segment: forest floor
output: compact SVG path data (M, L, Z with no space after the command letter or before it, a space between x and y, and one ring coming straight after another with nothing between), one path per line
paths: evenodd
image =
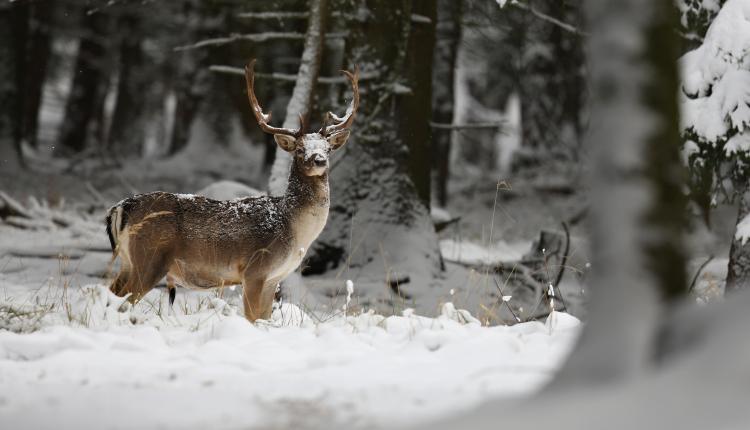
M134 308L124 304L104 288L112 257L101 220L103 208L132 193L154 190L193 192L222 177L221 172L244 172L239 161L233 165L209 166L186 177L180 163L143 165L84 174L44 174L9 177L0 172L0 189L37 211L54 215L20 228L0 221L0 421L12 428L200 428L317 428L333 423L362 427L417 423L469 408L497 396L515 397L536 391L561 363L579 331L578 317L556 311L551 319L491 326L459 297L425 317L406 309L383 315L348 306L344 298L324 311L312 311L296 301L281 304L269 322L253 325L242 319L237 292L180 292L174 309L169 309L163 288L155 289ZM531 171L505 179L463 172L451 185L453 199L446 210L461 219L440 233L447 270L442 279L446 291L465 285L477 274L465 264L474 259L515 261L528 252L542 229L560 231L561 220L571 225L571 267L560 286L572 315L585 316L582 280L588 258L580 221L587 205L576 182L563 172L556 176ZM703 297L719 296L726 267L724 244L731 235L731 208L717 215L713 231L696 227L688 240L692 272L711 254L716 256L700 275L695 287ZM289 281L313 289L332 280L327 276L295 277ZM258 178L240 174L229 177L258 187Z

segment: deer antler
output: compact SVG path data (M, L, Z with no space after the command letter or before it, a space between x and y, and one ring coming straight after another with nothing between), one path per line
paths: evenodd
M271 117L271 111L267 114L264 113L254 93L254 67L256 60L252 59L245 67L245 75L249 102L260 128L267 133L274 134L281 134L295 137L299 137L302 131L302 122L299 129L292 129L280 127L274 127L269 124ZM300 116L300 120L302 121L302 115Z
M355 116L359 106L359 94L358 89L359 69L356 65L353 75L351 72L343 70L341 72L347 77L351 84L353 93L353 98L349 107L343 117L339 117L330 111L326 114L323 126L320 131L322 135L327 136L338 131L349 128L353 122Z

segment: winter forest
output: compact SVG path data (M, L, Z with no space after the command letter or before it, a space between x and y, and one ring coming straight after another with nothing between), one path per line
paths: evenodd
M745 409L750 389L750 0L0 0L0 429L334 429L635 428L748 429Z

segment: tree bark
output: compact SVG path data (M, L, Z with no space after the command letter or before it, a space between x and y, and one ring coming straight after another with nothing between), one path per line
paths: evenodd
M399 120L410 109L411 118L429 118L431 110L428 102L411 100L420 91L409 78L418 75L408 68L417 66L407 59L411 29L412 3L381 0L362 0L351 5L357 10L369 10L368 16L358 15L358 21L348 26L354 30L347 41L348 69L357 64L363 72L377 72L378 78L360 82L361 103L350 142L334 156L331 169L331 205L327 226L308 254L307 273L319 273L341 266L341 277L353 279L356 285L359 303L365 307L392 312L397 308L408 305L426 313L435 313L439 292L433 290L430 284L440 270L440 258L436 235L429 217L428 207L420 196L415 185L421 178L416 178L408 157L412 156L406 128ZM422 108L427 112L414 112Z
M147 98L151 97L150 91L155 77L150 69L154 68L146 58L142 47L143 39L143 30L137 12L131 13L127 12L120 18L119 26L122 37L120 42L119 75L117 95L108 141L108 147L120 157L140 157L145 137L146 124L146 113L145 109Z
M748 225L750 222L750 190L745 190L739 196L739 203L736 232L731 245L730 249L727 278L726 281L726 292L728 293L750 288L750 242L745 238L740 230L741 224Z
M553 149L557 154L573 155L577 153L582 131L582 104L585 87L582 74L583 64L583 40L581 36L570 33L557 26L536 17L529 17L528 39L523 47L526 59L520 77L522 102L522 144L527 147L541 149L546 153ZM534 3L534 7L544 13L563 22L579 26L582 20L580 8L573 3L559 0L542 0Z
M433 108L432 117L434 122L449 124L453 122L454 114L454 96L455 72L458 46L461 36L462 0L438 0L437 7L436 44L434 53L432 81L433 86L432 103ZM450 157L453 135L453 130L433 130L433 166L435 170L435 179L437 203L443 208L448 204L448 182L450 175Z
M320 71L322 45L325 34L325 16L327 12L327 0L311 0L310 5L310 10L304 48L296 81L292 95L287 107L283 127L294 128L301 126L298 121L300 115L308 122L311 112L317 79ZM286 189L291 161L291 156L280 148L276 148L276 155L271 170L269 181L269 191L271 195L283 195Z
M593 105L590 133L587 140L593 163L590 181L592 188L591 224L592 256L590 319L583 332L578 345L554 382L555 387L622 380L643 372L653 362L657 348L657 335L665 301L687 293L681 233L685 219L684 197L681 190L684 174L679 155L678 115L676 99L678 80L676 57L678 42L675 35L676 12L672 2L645 0L588 0L586 6L592 34L588 37Z
M102 103L106 77L104 72L107 52L106 41L106 33L109 20L107 16L101 12L90 14L83 10L82 27L85 33L80 42L74 69L74 75L70 94L66 103L65 113L60 132L60 144L62 152L76 153L86 148L90 124L97 114L97 109Z
M0 172L12 175L23 167L20 149L21 127L21 118L19 114L22 110L22 99L19 93L22 87L23 56L24 52L21 48L25 42L27 13L26 6L18 2L0 5L0 57L3 61L0 61Z
M56 3L50 0L40 0L29 4L31 11L30 29L25 59L26 81L24 93L24 101L23 140L32 146L36 146L37 138L39 111L42 99L42 93L52 46L51 27Z
M403 101L403 114L398 117L399 132L408 148L408 168L417 193L423 204L429 208L431 203L432 130L430 124L432 113L432 84L433 56L435 44L435 32L437 16L437 0L413 0L411 14L420 18L411 20L409 27L405 75L412 94Z

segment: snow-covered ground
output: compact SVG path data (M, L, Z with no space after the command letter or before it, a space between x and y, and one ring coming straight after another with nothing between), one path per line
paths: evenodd
M332 424L360 427L415 423L470 407L495 396L517 396L532 392L551 376L573 343L580 327L577 318L555 312L551 323L530 322L511 326L483 327L467 313L446 304L437 318L420 317L407 310L402 316L385 317L372 313L309 316L290 303L275 311L273 321L252 325L239 315L236 295L225 301L212 293L180 293L173 311L168 310L166 295L161 289L154 290L133 308L99 284L80 287L50 285L31 290L28 285L17 285L0 276L0 429L40 428L325 428Z

